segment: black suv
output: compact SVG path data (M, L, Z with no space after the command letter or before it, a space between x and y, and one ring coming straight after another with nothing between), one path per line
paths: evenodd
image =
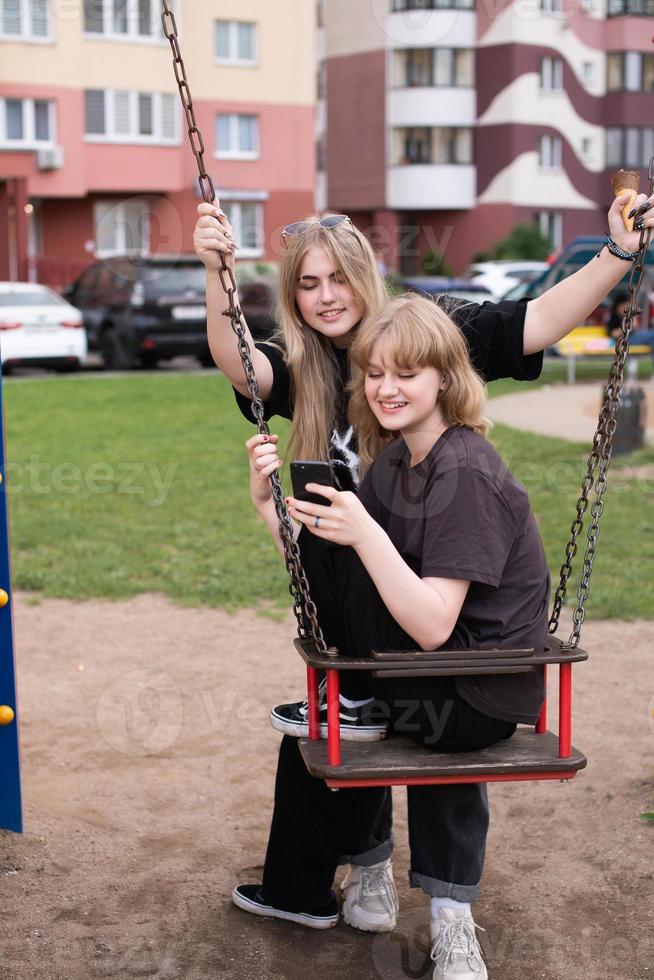
M106 369L116 370L127 369L135 365L154 366L160 360L186 354L196 355L205 367L214 365L206 337L205 268L195 256L157 256L149 257L112 257L92 264L65 293L66 298L82 312L90 349L101 352ZM255 339L265 339L274 329L275 289L268 283L254 281L239 286L239 296L244 315Z
M206 334L205 271L201 262L194 256L155 256L151 257L113 257L91 264L65 293L66 298L81 311L87 333L89 350L101 351L106 369L118 370L130 368L137 364L153 366L160 360L184 354L196 355L205 366L213 365Z

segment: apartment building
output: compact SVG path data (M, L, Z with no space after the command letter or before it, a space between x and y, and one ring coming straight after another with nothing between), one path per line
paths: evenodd
M162 32L159 0L0 0L0 278L36 278L59 286L68 281L92 258L127 252L190 252L199 194L195 159L187 143L186 126L177 91L169 45ZM278 257L282 225L313 209L315 174L315 5L307 0L201 0L171 0L199 125L206 144L205 162L239 239L241 259L273 259Z
M440 252L457 273L464 270L472 256L505 235L516 223L536 221L555 249L578 233L602 234L611 197L610 175L622 166L646 172L654 147L652 96L654 89L654 0L501 0L475 5L475 0L329 0L322 4L319 46L324 104L319 103L318 197L324 206L349 213L370 235L390 267L416 273L427 250Z

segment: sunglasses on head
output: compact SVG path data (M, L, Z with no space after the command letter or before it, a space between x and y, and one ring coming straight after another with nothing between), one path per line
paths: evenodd
M295 222L288 225L283 229L282 238L291 237L303 234L311 227L317 224L325 228L330 229L334 228L346 222L353 223L348 215L340 214L326 216L316 221L306 220Z

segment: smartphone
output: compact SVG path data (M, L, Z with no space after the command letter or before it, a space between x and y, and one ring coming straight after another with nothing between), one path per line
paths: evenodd
M337 480L330 463L325 461L293 461L290 465L293 494L296 499L328 506L332 503L324 496L306 491L306 483L313 483L330 486L339 489Z

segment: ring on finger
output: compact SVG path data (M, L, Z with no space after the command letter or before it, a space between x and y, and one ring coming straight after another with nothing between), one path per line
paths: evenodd
M314 525L317 529L318 528L320 527L320 519L317 515L314 520Z

